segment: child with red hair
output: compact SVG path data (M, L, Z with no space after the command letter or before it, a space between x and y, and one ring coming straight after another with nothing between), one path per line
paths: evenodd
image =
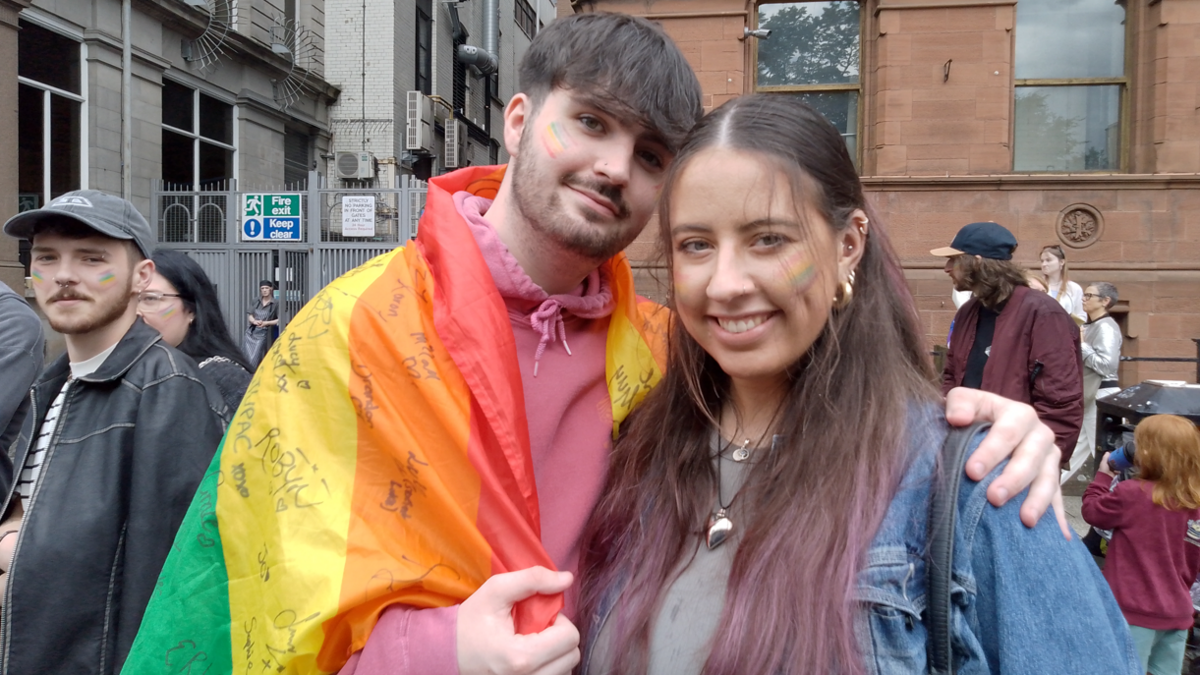
M1105 454L1095 479L1084 494L1082 513L1085 520L1094 527L1114 530L1103 572L1130 627L1144 671L1156 675L1175 675L1182 670L1187 631L1193 625L1193 610L1189 588L1200 572L1200 433L1192 422L1175 415L1157 415L1142 420L1135 430L1136 451L1133 460L1140 473L1134 479L1123 481L1110 489L1113 477Z

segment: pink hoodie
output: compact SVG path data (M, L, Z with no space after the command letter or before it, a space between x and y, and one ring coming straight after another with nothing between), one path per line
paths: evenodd
M530 279L484 217L492 201L461 192L454 195L455 204L472 231L507 308L514 333L522 381L541 516L542 543L559 570L576 572L582 531L603 487L611 441L612 416L605 375L605 355L608 318L615 306L610 280L595 271L571 293L550 296ZM456 632L457 606L435 609L394 606L383 612L364 649L350 657L341 675L366 675L408 673L457 675ZM565 616L574 618L575 588L567 592Z

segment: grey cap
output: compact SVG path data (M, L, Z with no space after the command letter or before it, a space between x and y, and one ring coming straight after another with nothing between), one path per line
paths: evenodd
M119 197L94 190L78 190L66 193L54 199L42 208L22 212L9 219L3 226L4 233L15 238L31 240L41 225L48 220L63 217L74 219L108 237L133 241L145 257L149 258L155 246L155 238L146 220L131 203Z

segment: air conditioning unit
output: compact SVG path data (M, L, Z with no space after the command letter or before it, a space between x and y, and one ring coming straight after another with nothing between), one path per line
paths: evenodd
M409 90L407 94L406 119L405 150L423 152L427 154L436 154L436 144L434 136L434 125L435 121L433 101L419 90Z
M447 168L458 168L465 165L466 159L465 155L467 135L464 123L456 119L447 119L445 125L445 151L443 157L443 165Z
M373 179L375 175L375 163L373 155L368 152L337 152L335 156L335 168L338 179L347 180L358 180Z

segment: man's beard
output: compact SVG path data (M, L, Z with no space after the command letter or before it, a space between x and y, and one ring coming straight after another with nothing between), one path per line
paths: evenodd
M534 160L532 133L527 127L520 140L520 156L513 159L513 188L514 202L521 216L534 232L550 240L558 248L575 254L586 259L601 262L624 250L638 235L641 229L629 223L630 213L620 188L611 185L586 181L572 174L560 178L547 174ZM583 222L573 222L565 211L557 188L560 183L576 186L596 193L612 202L618 210L615 222L609 221L606 227L595 227ZM584 219L591 223L602 223L603 219L585 214Z
M121 294L100 300L92 299L83 299L84 303L92 303L91 307L84 306L87 311L63 318L56 318L53 312L45 312L52 329L64 335L85 334L108 325L120 318L127 312L131 297L132 285L132 278L127 278ZM55 300L65 298L79 298L83 297L67 289L62 289L46 303L51 306Z

